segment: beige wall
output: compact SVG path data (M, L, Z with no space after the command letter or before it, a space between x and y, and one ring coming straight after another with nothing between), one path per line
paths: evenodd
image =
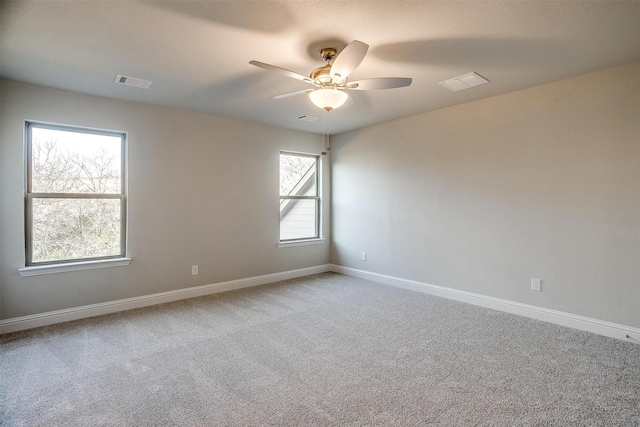
M279 230L278 167L280 149L317 153L323 148L320 136L188 112L130 103L2 80L1 91L2 121L0 155L1 211L0 215L1 261L0 283L2 319L184 288L326 264L329 259L329 243L278 249ZM123 131L128 133L129 254L132 259L130 266L20 278L17 269L24 266L23 196L24 180L23 147L23 126L26 119ZM329 173L327 160L324 164L324 182L328 201ZM328 203L325 203L324 230L328 230ZM199 276L191 276L191 265L199 264Z
M640 328L640 78L640 61L622 66L500 96L406 118L332 137L332 239L332 263L510 300ZM542 278L542 293L530 291L530 278ZM369 254L366 262L359 260L362 250Z
M332 137L332 188L332 263L559 310L640 328L640 81L640 62L488 99L399 120ZM323 147L318 136L177 110L141 105L7 81L1 81L0 200L0 318L7 318L324 264L329 261L328 244L278 249L278 150L317 152ZM129 252L133 260L130 266L21 278L16 270L24 265L23 207L23 124L26 119L127 131L129 136ZM542 293L529 290L530 277L542 278ZM200 276L189 274L193 263L200 265ZM325 188L329 184L328 162L324 162ZM367 262L359 261L362 250L368 253ZM330 225L326 214L324 228Z

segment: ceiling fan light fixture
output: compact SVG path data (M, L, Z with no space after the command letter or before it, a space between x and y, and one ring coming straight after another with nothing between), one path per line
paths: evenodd
M309 93L309 97L313 104L322 109L330 111L343 105L348 98L348 95L344 92L335 88L319 88Z
M301 90L274 96L273 99L281 99L300 94L307 93L313 104L322 109L330 111L343 105L349 99L346 90L375 90L401 88L411 85L412 79L403 77L383 77L359 80L351 83L348 79L351 73L357 68L364 58L369 46L355 39L343 49L338 56L335 48L325 48L320 51L325 64L315 69L307 77L292 71L262 62L253 60L249 61L250 64L271 72L276 72L280 74L313 85L314 89Z

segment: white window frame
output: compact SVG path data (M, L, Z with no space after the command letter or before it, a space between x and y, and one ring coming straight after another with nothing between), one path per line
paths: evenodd
M321 156L316 154L287 151L280 151L278 159L280 160L280 156L285 155L312 158L315 160L315 174L316 196L296 196L279 194L279 204L284 200L315 200L315 206L316 210L315 217L315 231L314 236L310 237L287 239L279 239L279 246L282 247L321 243L326 239L322 239L322 217L321 213L322 209L322 203L321 194L322 190L321 183ZM280 228L281 222L279 222L279 237L280 235ZM281 178L278 172L279 180Z
M25 161L26 165L25 188L25 268L19 269L20 275L24 277L33 275L127 265L131 262L127 257L127 161L126 148L127 136L125 132L81 127L32 121L25 121ZM121 163L120 192L103 194L91 193L37 193L32 191L32 132L33 128L39 128L86 134L91 134L118 137L121 141L121 152L120 157ZM33 262L33 200L40 198L75 199L119 199L121 208L120 217L120 253L115 255L86 258L60 260L41 262Z

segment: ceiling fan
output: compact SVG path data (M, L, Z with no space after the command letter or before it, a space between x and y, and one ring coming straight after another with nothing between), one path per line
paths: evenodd
M273 99L279 99L308 93L311 100L315 105L327 111L340 107L349 98L345 90L374 90L398 88L408 86L413 82L411 78L392 77L374 78L355 81L348 81L349 75L360 65L366 54L369 46L361 41L355 40L350 43L338 54L335 48L323 48L320 52L326 64L312 71L308 77L280 67L253 60L248 63L269 71L273 71L288 77L313 85L316 89L309 89L277 95Z

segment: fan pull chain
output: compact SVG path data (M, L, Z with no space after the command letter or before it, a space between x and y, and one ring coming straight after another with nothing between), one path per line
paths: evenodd
M321 155L327 155L330 150L331 150L329 137L328 137L325 126L325 117L327 117L328 113L329 112L325 112L322 116L323 123L322 136L322 141L324 149L325 150L321 152Z

